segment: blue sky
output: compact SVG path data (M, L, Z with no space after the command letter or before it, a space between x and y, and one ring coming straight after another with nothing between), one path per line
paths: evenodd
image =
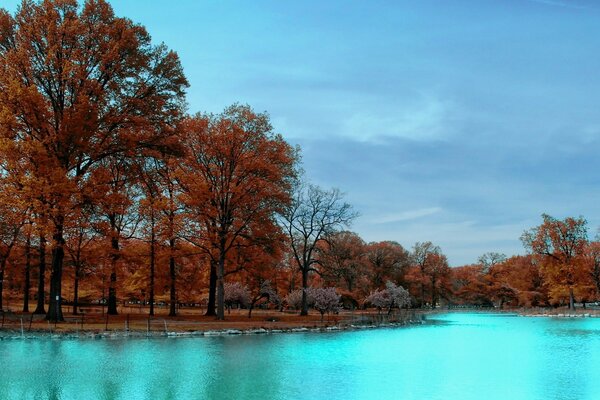
M523 230L540 223L543 212L559 217L584 215L588 220L592 236L600 223L600 112L600 3L592 1L529 0L381 1L204 1L113 1L114 11L146 26L156 42L163 42L178 52L191 85L188 98L189 110L218 112L233 102L248 103L259 111L268 111L276 129L292 143L302 145L305 171L312 181L325 187L339 187L361 215L351 227L368 241L395 240L410 248L414 242L429 240L441 246L453 266L473 262L484 252L524 253L519 237ZM4 6L13 11L19 1L3 0Z

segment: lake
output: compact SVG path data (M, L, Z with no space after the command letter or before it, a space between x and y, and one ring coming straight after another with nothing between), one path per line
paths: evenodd
M413 327L322 333L305 333L216 337L88 340L0 340L0 399L38 398L43 399L337 399L456 399L515 400L550 399L600 399L600 318L537 318L498 314L451 313L429 316L427 325Z

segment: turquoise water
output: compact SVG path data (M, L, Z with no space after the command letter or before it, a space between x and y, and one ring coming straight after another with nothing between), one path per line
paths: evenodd
M0 342L0 399L38 398L43 399L405 399L441 400L454 399L514 400L525 399L600 399L600 319L553 319L484 314L446 314L429 318L433 324L417 327L330 333L308 333L248 336L160 339L78 340L6 340Z

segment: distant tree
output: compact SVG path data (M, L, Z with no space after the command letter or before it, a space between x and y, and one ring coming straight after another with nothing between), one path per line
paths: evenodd
M323 322L324 316L325 313L338 312L340 306L340 302L341 296L337 294L336 289L332 287L327 288L311 288L311 295L313 302L313 306L316 310L320 312L321 316L321 322Z
M285 298L285 302L288 307L296 310L300 309L303 305L303 301L306 301L306 304L308 304L308 307L312 307L313 303L313 298L312 300L310 288L302 289L303 288L294 290L288 294Z
M586 249L586 257L590 267L591 278L594 284L596 293L596 299L600 298L600 241L594 241L589 243Z
M569 309L574 310L575 292L586 275L585 270L585 265L582 261L588 241L587 234L586 220L582 217L576 218L569 217L562 220L558 220L546 214L542 214L543 224L524 232L521 238L524 246L528 249L541 261L542 271L547 282L551 287L550 291L555 294L567 292Z
M441 254L441 248L428 241L426 242L418 242L414 244L411 256L414 264L417 266L420 273L420 302L419 306L422 307L425 305L425 287L427 279L427 275L428 263L436 259L430 256L433 255L437 255Z
M369 295L365 300L365 303L374 306L379 310L386 309L390 315L393 308L403 308L411 304L410 295L407 290L402 287L397 285L390 281L386 281L386 288L382 290L376 290Z
M449 276L451 271L447 261L446 256L440 253L431 253L427 255L424 272L429 279L431 287L431 306L434 310L436 308L439 288L438 286Z
M315 266L318 262L317 253L318 244L324 237L333 235L339 229L350 224L356 215L349 203L343 202L343 196L339 190L335 189L327 191L313 185L305 185L297 183L292 203L283 214L284 224L289 237L289 242L295 262L302 275L302 286L304 290L308 288L308 278L310 272L318 272ZM301 315L308 315L309 304L307 298L307 291L303 290L302 295Z
M279 305L280 301L281 301L275 289L269 280L266 280L261 283L258 291L253 296L250 294L251 297L249 303L249 307L248 318L251 318L251 315L254 308L261 300L277 305Z
M482 266L484 274L488 272L490 268L506 260L506 255L501 253L491 252L487 252L489 253L485 253L478 258L478 261Z
M366 248L366 259L368 267L368 275L370 279L372 287L376 289L382 288L387 280L399 282L404 279L404 275L410 263L410 254L398 243L391 241L377 242L369 243Z
M321 250L320 264L322 268L321 273L323 277L338 284L343 282L346 286L349 292L353 292L358 278L365 273L365 243L356 233L345 231L340 232L336 232L329 236L325 237Z
M231 308L235 305L244 307L248 305L250 300L250 294L247 287L238 282L229 283L228 282L224 284L224 303L229 311L230 312Z

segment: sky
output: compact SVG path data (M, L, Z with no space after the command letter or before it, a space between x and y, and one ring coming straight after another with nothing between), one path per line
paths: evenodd
M189 112L217 112L236 102L250 104L255 110L268 112L275 130L301 149L307 179L325 188L338 187L360 215L350 227L367 241L395 240L408 249L417 241L431 241L440 246L453 266L476 262L479 255L492 251L513 255L526 252L519 239L524 230L540 224L542 212L559 218L582 215L587 218L591 238L600 224L600 2L583 0L325 1L284 1L112 0L115 12L145 26L156 43L163 42L178 53L191 86L188 91ZM20 0L0 0L0 5L14 12Z

